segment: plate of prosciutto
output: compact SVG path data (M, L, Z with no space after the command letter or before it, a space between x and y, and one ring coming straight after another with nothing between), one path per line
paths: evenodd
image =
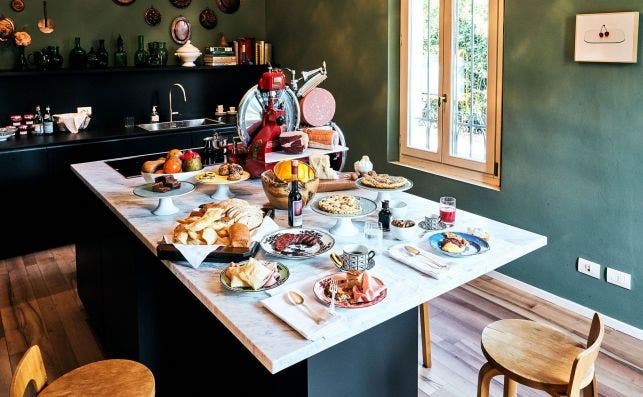
M232 263L220 273L220 280L224 287L230 290L238 292L259 292L274 288L284 283L289 278L289 271L287 267L281 263L270 261L258 260L251 258L247 261L236 263Z
M307 228L294 228L276 231L265 236L260 243L263 250L273 256L290 259L306 259L319 255L328 251L334 246L335 240L330 234L322 230Z
M330 281L334 279L337 283L338 287L338 291L335 295L335 303L336 307L345 308L362 308L374 305L382 301L387 295L387 289L382 280L369 274L367 271L349 270L348 272L338 273L327 276L316 282L313 288L313 292L319 301L330 306L332 295L330 291Z

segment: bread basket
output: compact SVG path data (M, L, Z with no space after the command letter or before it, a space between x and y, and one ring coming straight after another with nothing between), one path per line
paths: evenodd
M262 186L265 194L272 206L278 209L288 209L288 197L290 190L290 183L278 180L272 170L262 172L261 176ZM302 196L303 205L305 206L313 200L319 186L319 178L316 177L306 182L299 182L299 189Z

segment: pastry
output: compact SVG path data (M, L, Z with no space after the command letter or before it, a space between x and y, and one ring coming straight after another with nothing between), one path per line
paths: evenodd
M227 176L227 180L232 181L237 181L241 179L242 175L241 173L231 173Z
M272 273L272 271L262 264L263 263L250 257L246 265L242 266L241 272L239 270L238 277L253 289L256 290L262 287Z
M250 243L250 233L248 228L245 224L237 222L231 225L228 230L230 241L230 245L233 247L248 247Z
M322 199L318 203L318 208L326 212L334 214L343 214L347 215L360 213L362 209L358 199L354 196L340 195L332 195Z
M444 251L452 253L460 253L464 251L469 243L465 239L454 233L448 232L443 234L444 238L441 243L441 247L440 248Z
M404 186L408 182L406 178L402 177L395 176L391 176L386 174L380 174L378 175L374 175L366 176L361 179L361 183L365 186L376 188L387 189L393 189L398 188Z

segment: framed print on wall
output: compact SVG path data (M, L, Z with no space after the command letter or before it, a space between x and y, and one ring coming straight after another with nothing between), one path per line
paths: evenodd
M576 15L575 52L574 61L579 62L602 62L637 63L638 31L639 12L619 12L617 13L581 14Z

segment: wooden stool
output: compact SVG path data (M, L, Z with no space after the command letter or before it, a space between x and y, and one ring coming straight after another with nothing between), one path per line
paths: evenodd
M145 366L134 361L117 359L94 362L68 372L45 387L47 377L39 347L35 345L28 349L20 361L13 376L10 388L10 397L22 397L30 382L33 381L39 397L64 395L69 397L78 396L143 397L150 397L155 395L155 382L151 371Z
M585 397L598 396L598 389L593 367L604 335L604 326L598 314L594 314L588 338L587 347L582 346L569 336L549 326L526 320L502 320L492 323L483 330L481 343L482 351L488 361L480 370L478 384L478 397L488 397L490 381L495 375L504 375L504 397L516 396L517 383L545 391L553 396L561 396L578 397L582 389Z

